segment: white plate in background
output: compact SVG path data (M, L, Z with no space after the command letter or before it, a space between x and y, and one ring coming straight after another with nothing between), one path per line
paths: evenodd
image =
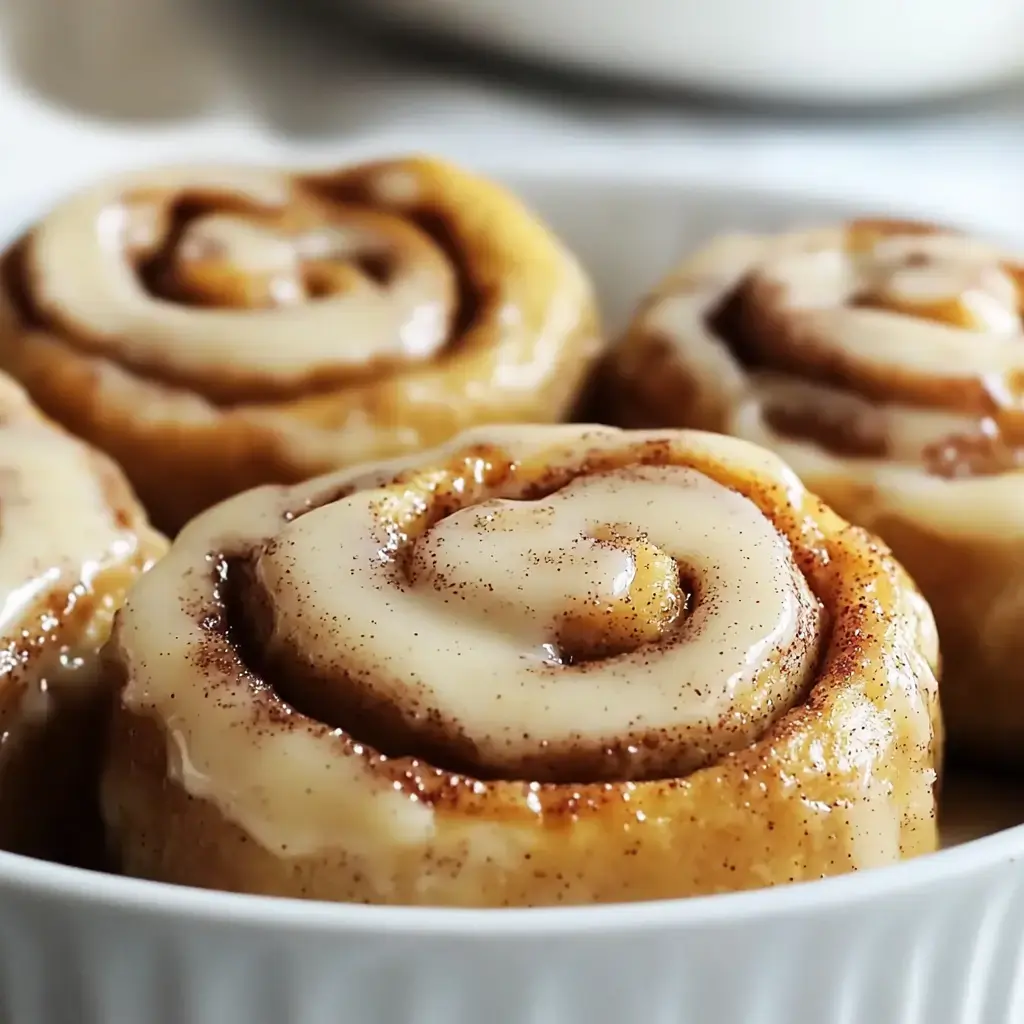
M933 98L973 90L1024 73L1024 2L1020 0L750 0L448 0L360 0L369 11L400 19L404 24L569 68L579 68L749 98L819 104L889 103Z
M1024 1020L1024 825L1024 788L973 780L954 780L945 817L947 841L981 838L903 865L839 879L730 896L631 905L530 911L461 911L316 904L204 892L91 874L0 854L0 1020L20 1024L550 1024L1016 1024ZM545 215L595 274L612 329L621 326L631 306L679 257L716 231L737 228L768 230L880 210L852 209L844 203L633 174L576 173L564 167L504 177Z

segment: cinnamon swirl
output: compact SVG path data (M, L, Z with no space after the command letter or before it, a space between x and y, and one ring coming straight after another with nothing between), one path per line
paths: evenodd
M0 291L0 364L21 380L45 412L118 459L159 527L174 532L198 511L238 491L266 482L294 482L349 463L392 456L435 444L473 424L506 420L557 421L566 413L596 351L598 332L590 285L578 264L539 221L501 187L430 158L364 164L330 173L294 173L267 169L195 167L145 171L99 185L60 204L6 254Z
M764 886L886 864L936 848L933 789L940 742L935 676L936 641L929 609L884 547L819 504L776 457L742 441L696 433L631 433L592 427L493 427L470 432L417 457L335 473L295 487L266 487L237 497L196 518L129 598L107 651L121 688L104 787L105 816L124 869L133 875L205 887L341 901L472 906L548 905L682 896Z
M97 801L101 746L111 693L103 688L97 657L125 592L165 545L150 528L118 469L107 459L41 418L17 385L0 374L0 694L0 850L91 864L102 849Z
M646 300L602 373L602 404L610 419L620 424L700 427L734 434L775 450L840 514L882 536L918 583L936 615L943 652L943 707L952 744L978 757L1021 763L1024 746L1024 421L1024 264L994 245L928 224L866 220L835 228L777 237L722 237L677 270Z

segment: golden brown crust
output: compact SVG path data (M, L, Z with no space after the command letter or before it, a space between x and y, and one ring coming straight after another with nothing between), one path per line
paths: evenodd
M103 851L96 794L112 689L103 683L97 659L127 588L164 549L164 541L151 530L122 475L106 456L91 450L42 418L14 383L0 376L0 590L3 608L0 624L0 849L96 867Z
M767 886L890 863L935 849L934 788L941 741L935 678L936 641L930 611L885 549L820 505L779 461L751 445L697 433L628 434L605 428L508 428L473 432L415 458L240 496L195 520L131 597L107 652L121 689L104 788L106 821L125 870L133 875L205 887L343 901L474 906L549 905L683 896ZM575 644L590 622L615 625L616 649L561 647L570 610Z
M20 379L47 413L117 458L160 527L173 532L198 511L241 490L266 482L294 482L335 467L420 449L477 423L517 420L556 421L566 414L598 346L599 334L591 288L578 264L531 214L499 186L432 159L403 159L314 174L239 168L188 168L153 171L101 185L57 208L7 254L0 303L0 364Z
M779 453L812 489L845 517L882 536L919 585L935 613L943 648L943 704L952 745L982 759L1020 763L1024 729L1024 674L1019 638L1024 630L1024 525L1018 512L1024 487L1024 376L1024 263L995 246L930 225L876 220L775 238L722 238L680 266L644 301L631 326L601 371L603 409L615 423L710 428L754 441Z

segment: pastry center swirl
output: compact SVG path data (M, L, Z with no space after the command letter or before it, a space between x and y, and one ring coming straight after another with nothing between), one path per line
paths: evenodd
M293 707L393 756L411 756L476 777L575 782L680 776L747 744L807 695L827 630L820 605L796 565L788 542L753 502L690 467L620 465L574 474L542 488L515 477L490 481L493 463L471 459L459 468L420 473L394 484L332 500L297 516L247 559L238 576L241 598L234 613L245 617L249 651L264 679Z
M712 317L712 327L752 372L767 422L781 436L812 439L833 453L922 465L935 475L960 476L1003 472L1024 465L1024 424L1019 413L1024 382L1024 269L981 242L921 226L867 222L848 225L835 245L811 244L767 253L726 297Z
M152 238L136 238L140 271L147 287L164 299L197 306L262 310L344 299L336 312L339 332L386 327L398 336L406 329L410 356L433 355L444 345L456 291L455 274L444 253L413 225L396 217L364 208L299 199L281 210L254 208L248 211L185 202L167 211ZM421 310L434 304L443 307L444 315L435 318L430 335L412 336ZM375 304L386 298L393 322L386 325L367 322Z
M26 248L26 275L40 313L86 347L142 373L227 402L254 401L361 380L388 368L419 365L442 354L457 331L462 311L461 255L424 225L413 193L408 204L379 201L370 194L359 201L323 195L301 176L236 169L188 169L148 183L100 188L68 201L35 229Z

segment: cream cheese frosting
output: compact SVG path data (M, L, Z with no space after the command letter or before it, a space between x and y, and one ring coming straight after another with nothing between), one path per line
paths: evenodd
M524 903L703 891L884 861L929 846L932 761L937 746L931 617L885 552L822 508L778 459L745 443L711 435L572 427L487 427L419 456L327 476L292 488L261 488L211 509L182 532L166 560L134 589L109 650L124 684L105 790L108 821L130 872L229 888L387 902ZM752 828L790 852L766 867L760 838L751 840L740 883L730 882L728 842ZM635 853L636 869L613 867Z
M920 586L935 613L943 646L944 700L953 742L981 757L1016 762L1024 730L1020 702L1024 597L1024 260L1015 252L946 228L883 219L770 236L722 236L679 266L645 299L602 373L606 418L625 426L678 426L722 431L776 451L814 491L846 518L882 536Z

